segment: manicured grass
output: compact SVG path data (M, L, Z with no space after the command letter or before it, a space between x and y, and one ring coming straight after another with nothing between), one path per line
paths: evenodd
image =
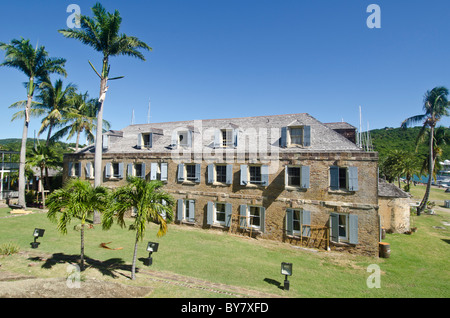
M430 191L429 201L435 201L437 205L443 205L445 199L446 200L450 200L450 193L446 193L444 188L440 188L432 187ZM414 202L415 201L421 201L425 193L426 189L426 185L411 185L410 188L410 193L413 197ZM404 185L403 183L402 186Z
M391 258L382 259L351 255L344 253L299 249L283 243L239 237L211 230L196 229L186 226L170 225L168 234L160 239L156 237L157 225L149 226L144 242L139 244L138 259L149 256L145 249L148 241L160 242L159 249L153 256L152 270L183 275L213 282L237 286L277 295L293 297L450 297L450 273L448 268L450 232L441 222L450 222L450 215L439 214L415 216L413 222L419 231L411 235L401 234L388 234L385 241L391 243ZM67 257L80 255L80 233L71 227L68 235L63 236L57 232L55 224L49 222L43 213L0 219L0 242L12 241L18 243L22 251L61 254ZM116 279L125 279L115 272L116 267L129 274L134 244L134 233L114 225L109 231L103 231L99 225L85 231L85 250L88 264L96 266L91 260L102 261L110 266L100 271L100 277L109 278L115 275ZM57 271L58 265L28 267L29 261L20 254L1 258L2 269L46 277L67 275L62 267ZM152 297L219 297L221 296L180 286L152 282L157 288ZM371 264L377 264L381 270L381 288L368 288L366 282L370 274L366 269ZM293 262L293 274L290 278L291 287L289 292L282 290L284 277L280 273L280 263ZM37 240L42 243L37 250L31 250L32 233L35 226L46 229L44 237ZM143 273L138 272L135 284L147 283ZM124 248L119 250L100 249L99 244L108 242L111 248ZM145 269L142 261L138 261L138 268ZM432 226L445 227L439 229Z

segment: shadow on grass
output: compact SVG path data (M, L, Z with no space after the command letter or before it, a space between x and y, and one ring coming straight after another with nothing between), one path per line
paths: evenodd
M279 288L280 289L284 289L284 286L281 285L281 283L275 280L269 278L265 278L264 281Z
M123 276L127 278L131 278L131 265L125 264L124 260L120 258L112 258L104 261L96 260L84 255L84 264L85 268L92 267L98 270L104 275L109 276L115 279L119 275ZM77 265L80 261L80 255L68 255L61 253L55 253L49 258L45 259L45 263L40 267L47 269L51 268L57 264L66 264L64 263L72 264L76 263ZM33 257L28 260L36 261L40 261L44 260L40 257ZM125 275L117 270L127 271L130 272L130 276ZM136 273L138 273L140 269L136 268Z

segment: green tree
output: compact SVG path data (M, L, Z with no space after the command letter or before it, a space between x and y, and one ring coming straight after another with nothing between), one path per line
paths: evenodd
M404 120L401 125L403 128L420 123L422 123L422 131L428 128L430 129L429 147L428 164L428 179L426 191L422 200L417 210L417 214L420 215L425 208L429 197L431 187L432 177L434 174L434 158L433 149L434 131L437 124L441 118L449 115L448 111L450 106L448 99L449 90L445 87L434 87L431 91L427 91L424 97L423 108L424 114L413 116Z
M43 183L44 177L44 170L47 168L54 168L62 165L59 157L53 149L49 146L45 146L38 143L35 146L32 151L27 157L27 163L31 166L40 168L40 176L39 183L40 181L42 200L44 210L45 208L45 202L44 181ZM46 185L49 185L48 180Z
M114 218L122 228L126 226L125 221L125 213L133 209L136 213L133 224L130 224L129 229L136 231L134 252L132 266L132 279L135 280L135 274L137 251L138 242L143 240L146 229L146 224L150 222L154 222L159 224L159 230L156 235L160 237L166 234L167 230L167 223L172 221L173 217L173 213L172 208L175 202L172 196L161 189L164 184L160 181L154 180L149 182L138 177L128 177L128 184L119 188L112 194L111 205L109 209L103 214L102 221L102 227L106 230L112 226Z
M101 73L97 72L91 62L89 62L91 66L100 79L99 108L97 120L96 143L95 148L94 171L101 171L102 167L102 140L103 108L107 90L108 90L108 81L118 79L124 77L109 78L110 69L109 58L116 56L130 56L145 61L144 55L138 50L152 50L147 44L135 37L120 33L120 29L122 21L119 11L112 13L107 12L100 3L96 3L92 8L93 18L81 14L80 19L81 29L63 29L58 31L65 37L79 40L84 44L92 47L95 51L100 52L103 56ZM96 173L94 182L95 186L99 186L102 181L102 177L101 173ZM94 218L94 223L100 223L100 218L97 213Z
M107 188L101 186L97 187L93 187L88 181L77 179L72 179L61 189L55 190L48 198L48 209L47 217L53 222L57 223L57 229L63 234L67 234L67 228L73 218L81 219L81 227L80 232L81 240L80 263L80 269L84 271L84 231L87 218L91 216L94 211L104 211L108 205L109 199L109 192ZM60 214L59 218L56 216Z
M61 58L50 58L44 46L40 46L34 49L28 40L22 38L19 40L13 39L9 45L0 41L0 49L6 52L4 61L0 66L4 66L14 68L22 72L27 76L28 80L26 84L27 92L27 102L25 108L25 117L22 138L22 142L20 150L19 175L19 191L18 205L26 206L25 197L25 174L26 152L26 145L30 116L30 110L36 86L51 74L55 73L67 76L64 67L66 60Z

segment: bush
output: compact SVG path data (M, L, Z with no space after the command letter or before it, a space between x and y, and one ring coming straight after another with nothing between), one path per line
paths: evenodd
M0 255L5 255L7 256L19 252L19 245L13 242L8 242L0 245Z

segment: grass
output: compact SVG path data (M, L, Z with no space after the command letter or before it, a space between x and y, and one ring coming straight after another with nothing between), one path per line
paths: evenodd
M138 259L147 257L146 242L153 241L160 243L158 252L153 254L152 270L169 274L174 273L213 282L236 286L276 295L294 297L441 297L446 298L450 296L450 273L448 268L450 233L447 226L442 229L433 226L443 227L442 222L450 222L450 215L443 212L432 215L413 216L413 223L419 230L412 235L400 234L388 234L385 241L391 243L391 257L387 259L372 258L341 253L299 249L283 243L237 237L220 232L170 224L168 234L160 239L156 237L157 227L151 224L143 242L139 244ZM67 262L73 261L80 253L80 233L71 227L67 235L61 235L43 213L33 214L0 219L0 243L12 242L18 245L22 252L64 256L65 260L50 266L28 266L31 261L22 254L16 254L0 258L3 270L42 277L65 277ZM99 225L85 232L85 250L88 265L94 265L82 275L95 275L100 278L117 280L129 284L152 284L156 288L151 297L223 297L222 295L178 285L170 285L147 280L144 273L137 273L137 280L133 282L126 279L132 259L134 243L134 233L114 225L109 231L103 231ZM370 274L366 268L371 264L377 264L381 270L381 288L368 288L366 282ZM291 287L289 292L282 290L284 277L280 273L280 265L282 261L294 263L293 275L290 279ZM32 233L35 227L46 229L44 237L37 240L41 243L38 250L31 250ZM93 260L109 264L109 268L97 270ZM108 242L111 248L124 248L119 250L100 249L99 244ZM141 260L137 262L139 269L146 269Z
M429 201L435 201L437 205L442 205L444 204L443 200L450 200L450 193L446 193L444 188L431 187L429 199ZM425 193L426 189L426 185L417 184L415 187L412 183L410 189L410 193L414 198L415 201L421 201ZM403 183L402 186L404 185Z

